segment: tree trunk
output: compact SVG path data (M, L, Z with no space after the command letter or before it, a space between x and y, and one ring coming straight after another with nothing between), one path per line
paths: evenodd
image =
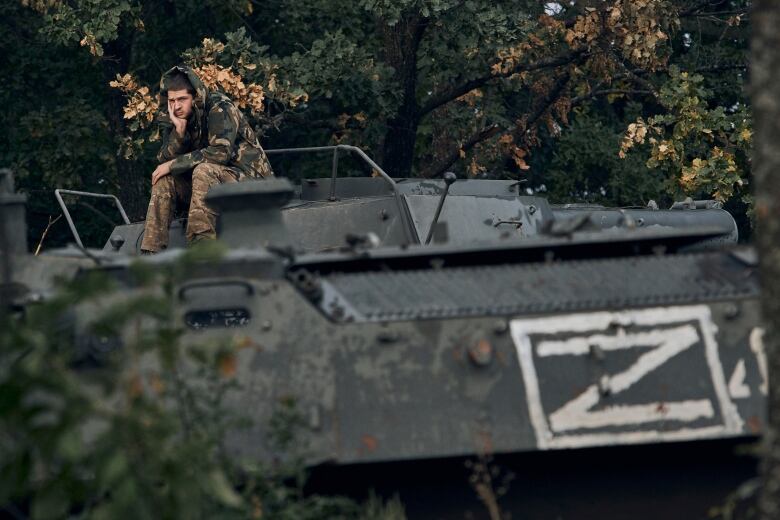
M402 102L396 115L387 122L388 128L384 138L381 166L393 177L410 177L413 165L415 145L419 120L419 108L416 95L417 83L417 50L428 20L417 13L404 13L396 24L391 26L380 21L380 30L383 38L385 62L395 69L394 78L402 88Z
M762 307L765 329L765 346L770 377L769 384L769 417L766 433L766 447L762 464L762 493L760 504L761 516L767 520L780 518L780 419L780 337L777 318L780 314L780 148L777 143L780 137L780 33L777 29L780 24L780 11L775 0L755 0L750 18L753 32L751 68L751 91L755 130L753 157L754 192L756 197L755 208L757 219L757 245L759 253L762 294Z
M148 196L144 183L144 173L140 168L139 162L125 159L122 153L122 141L129 133L124 116L125 98L119 90L109 86L109 82L115 79L117 74L125 74L129 68L132 44L132 36L121 34L118 39L104 45L106 58L102 60L104 82L107 93L107 116L110 134L116 146L116 162L119 191L118 195L131 221L141 220L145 216Z

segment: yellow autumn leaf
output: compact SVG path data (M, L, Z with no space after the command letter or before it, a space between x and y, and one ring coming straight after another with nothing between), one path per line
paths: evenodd
M499 144L506 145L512 143L514 139L512 135L510 134L503 134L498 140Z
M540 47L544 46L544 42L539 38L533 34L529 34L528 39L529 37L529 41L535 45Z

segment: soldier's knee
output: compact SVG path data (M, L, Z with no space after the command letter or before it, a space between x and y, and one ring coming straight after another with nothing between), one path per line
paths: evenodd
M193 182L196 178L199 179L208 179L216 177L215 171L215 167L208 163L201 163L196 166L193 170L192 177L193 175Z
M158 179L157 182L153 184L152 189L152 193L171 193L174 189L174 180L173 176L169 174Z

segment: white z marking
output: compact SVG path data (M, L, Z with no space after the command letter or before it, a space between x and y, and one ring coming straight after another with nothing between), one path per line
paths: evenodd
M587 388L584 392L549 416L551 430L558 432L586 428L599 428L607 426L641 424L663 420L674 420L689 422L702 418L712 418L715 413L710 399L692 400L669 403L655 402L638 405L611 406L593 412L592 408L598 404L600 390L608 390L611 395L617 394L629 388L649 373L659 367L671 358L696 344L699 339L696 329L690 324L679 327L642 333L613 336L596 335L576 338L562 342L541 342L536 353L541 357L566 354L582 354L581 345L598 345L604 350L617 350L652 345L659 345L650 351L643 354L626 370L605 379L601 384L601 389L595 384Z
M735 367L734 371L730 377L728 386L731 397L735 399L741 399L751 397L751 392L750 387L745 383L746 373L745 363L744 359L740 359Z
M536 434L537 446L542 449L695 439L742 434L743 422L730 396L719 357L716 335L717 329L707 305L693 305L610 312L596 312L558 316L536 317L512 320L511 331L522 373L530 419ZM652 347L649 351L642 353L631 366L616 375L602 377L598 384L590 385L574 399L548 415L544 409L535 359L553 356L584 356L591 352L591 345L597 345L603 352ZM715 400L703 398L672 402L660 401L609 406L594 410L600 399L600 392L615 394L623 392L674 357L698 344L696 353L703 356L703 375L709 373L710 388L701 388L705 395L714 392ZM545 340L535 345L532 339L535 334L548 336L561 333L571 337L565 340ZM629 428L624 431L595 431L579 433L572 430L595 430L609 426ZM661 423L675 421L659 429L641 426L652 422ZM628 327L653 327L643 332L626 333ZM750 336L755 352L760 350L760 337ZM685 425L701 419L710 419L709 424ZM618 327L614 335L605 332ZM566 360L561 360L561 367L566 367Z
M763 395L768 395L768 371L767 360L763 341L764 329L756 326L751 332L749 340L751 349L756 357L759 369L762 379L760 390Z

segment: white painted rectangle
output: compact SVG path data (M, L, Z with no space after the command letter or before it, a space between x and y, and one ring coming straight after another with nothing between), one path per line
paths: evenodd
M714 323L708 305L692 305L620 311L608 311L556 316L516 319L511 321L511 333L517 352L526 392L529 414L540 449L546 449L707 438L742 433L743 422L729 394L719 356ZM604 373L597 382L586 383L584 390L553 410L543 394L538 365L544 365L546 380L558 381L568 360L570 369L576 360L591 355L594 368L599 366L592 354L594 349L605 358L616 353L637 357L626 367L613 373ZM632 395L632 390L638 383L657 376L685 352L699 366L684 368L698 374L698 387L692 381L678 380L679 390L702 393L685 399L667 400L664 396ZM556 395L567 391L562 383L553 388ZM585 374L574 374L584 380Z

